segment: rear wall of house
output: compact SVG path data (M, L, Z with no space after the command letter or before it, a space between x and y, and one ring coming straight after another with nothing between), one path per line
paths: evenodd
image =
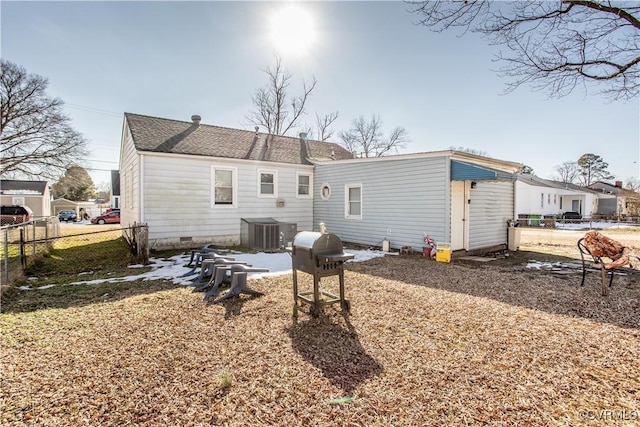
M141 158L144 176L141 220L149 225L150 240L154 247L185 247L213 243L228 245L240 244L241 218L271 218L283 222L296 223L299 229L311 228L313 197L297 195L297 172L313 175L313 166L292 165L231 159L216 159L205 157L152 154L147 153ZM214 172L216 168L232 169L234 174L235 200L234 205L217 205L213 204L214 190ZM266 197L258 195L260 171L276 172L276 195ZM124 200L123 211L127 206Z
M529 215L533 214L540 215L555 215L561 212L560 203L561 198L558 189L550 187L534 186L516 180L516 215Z
M469 250L484 248L504 244L507 240L507 221L513 218L513 204L514 182L509 180L507 181L479 181L475 189L471 189L469 211Z
M314 185L314 193L313 230L317 231L319 222L325 223L328 231L340 237L343 241L374 246L382 246L383 239L388 238L392 248L410 246L417 249L422 247L424 234L427 233L437 241L445 241L449 233L449 160L445 157L412 158L356 161L317 164ZM362 215L359 219L346 218L346 190L348 185L361 185ZM328 185L331 191L328 199L322 199L321 194L323 185Z

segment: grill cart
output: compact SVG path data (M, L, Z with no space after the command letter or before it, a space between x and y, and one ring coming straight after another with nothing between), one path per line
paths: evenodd
M339 302L343 311L348 312L350 308L350 302L345 298L344 285L344 270L343 266L346 261L354 258L353 254L344 253L342 241L335 234L304 231L298 233L295 237L291 249L293 277L294 307L294 316L297 316L299 302L311 304L311 315L317 318L323 305ZM339 297L320 288L321 277L339 276ZM301 292L298 289L297 274L298 270L313 276L313 290Z

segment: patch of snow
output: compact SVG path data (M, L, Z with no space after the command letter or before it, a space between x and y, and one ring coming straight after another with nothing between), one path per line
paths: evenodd
M71 282L66 285L96 285L104 283L119 283L140 280L170 280L175 284L187 286L192 284L192 280L198 276L199 270L187 275L193 268L185 267L191 255L182 254L164 259L151 258L149 266L132 265L128 268L152 267L150 271L144 273L122 277ZM265 273L250 273L249 278L276 276L291 273L292 269L291 255L287 253L260 253L234 253L233 257L237 260L246 262L256 267L264 267L270 270ZM386 256L384 252L372 250L347 250L346 252L355 255L354 259L347 262L361 262L378 257ZM26 286L20 287L21 290L37 290L46 289L57 285L46 285L34 288Z
M555 263L547 262L543 262L532 260L531 260L527 263L526 268L529 269L534 269L538 270L543 269L550 269L559 264Z
M566 223L556 222L556 229L563 230L573 230L596 229L621 228L627 228L638 227L640 224L628 223L611 222L595 221L584 221L586 222L572 223Z

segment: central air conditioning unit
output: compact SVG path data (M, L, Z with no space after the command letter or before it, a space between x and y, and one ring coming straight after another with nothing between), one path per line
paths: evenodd
M243 218L241 221L241 245L260 251L271 252L280 250L290 242L292 242L297 232L297 224L293 223L280 222L272 218Z

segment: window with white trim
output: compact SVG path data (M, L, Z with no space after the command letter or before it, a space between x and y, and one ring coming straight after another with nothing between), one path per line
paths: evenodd
M130 165L125 175L125 199L126 207L133 208L133 186L132 182L133 174L133 169L131 165Z
M544 208L544 193L541 193L541 200L540 207L543 208Z
M354 219L362 219L362 184L351 184L349 185L345 185L345 218Z
M213 187L213 201L212 205L221 207L226 206L231 207L235 207L236 203L236 168L212 167Z
M311 197L312 195L311 191L312 187L312 177L310 174L302 173L297 172L297 197Z
M258 170L258 196L267 197L277 197L277 172L272 170Z

